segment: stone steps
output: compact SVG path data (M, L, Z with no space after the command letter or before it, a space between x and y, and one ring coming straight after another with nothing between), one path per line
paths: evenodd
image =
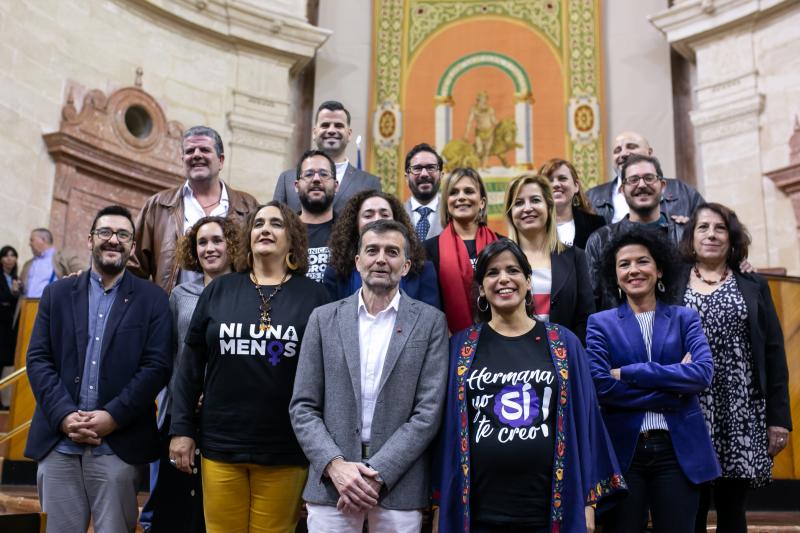
M748 516L748 533L800 533L800 512L776 511L749 511ZM16 513L37 513L41 511L35 487L29 486L0 485L0 515ZM713 511L709 515L709 522L708 533L716 532L716 517ZM141 492L138 496L140 507L147 498L147 493ZM137 533L141 532L141 528L137 528ZM90 527L89 533L93 532Z

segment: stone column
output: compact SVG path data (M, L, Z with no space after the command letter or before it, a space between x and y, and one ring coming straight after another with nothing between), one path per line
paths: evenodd
M443 151L446 145L452 138L452 110L453 102L452 97L437 97L435 103L435 148L440 153Z
M776 27L784 20L778 12L800 22L800 5L794 2L779 0L683 0L666 10L650 17L651 22L664 33L673 48L697 66L694 87L696 104L690 115L700 160L699 185L707 200L722 203L734 209L750 231L753 242L750 251L750 261L757 267L785 267L792 274L800 273L800 257L796 224L786 224L786 216L792 217L791 201L765 176L776 167L769 145L778 125L768 116L766 110L782 103L781 89L764 73L769 64L768 56L778 44L769 42L769 36L789 29ZM793 46L795 55L800 51L797 38L800 33L795 28L793 42L790 35L781 44L786 55Z

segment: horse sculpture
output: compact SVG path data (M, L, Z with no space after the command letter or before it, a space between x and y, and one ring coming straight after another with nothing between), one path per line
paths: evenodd
M474 145L465 139L454 139L447 143L441 155L445 160L444 170L448 172L460 167L469 167L476 168L480 167L481 162ZM517 128L514 119L508 118L500 121L495 127L492 133L493 137L490 156L497 156L504 168L509 166L506 156L508 151L521 147L516 141Z

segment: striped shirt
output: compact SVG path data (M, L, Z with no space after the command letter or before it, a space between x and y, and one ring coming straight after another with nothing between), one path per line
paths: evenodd
M552 273L551 269L532 269L532 284L531 291L534 309L534 313L539 321L545 322L549 321L551 297L552 279Z
M652 360L651 349L655 310L636 314L636 316L647 352L648 361ZM640 432L655 430L669 430L666 420L662 414L649 411L645 413L644 419L640 428Z

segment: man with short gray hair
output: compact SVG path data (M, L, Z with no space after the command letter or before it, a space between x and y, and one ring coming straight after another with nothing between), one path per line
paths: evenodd
M137 247L127 266L137 276L152 280L169 294L176 284L201 278L201 274L180 270L176 262L177 239L183 235L203 216L227 216L240 221L259 204L253 196L227 186L219 177L225 161L224 147L219 133L207 126L196 126L184 131L182 145L182 157L187 181L179 186L159 192L149 198L136 218Z
M379 220L366 225L361 232L356 265L362 279L362 288L348 298L317 308L311 315L304 334L290 412L296 436L310 462L309 475L303 496L308 506L308 532L361 532L366 519L371 530L404 533L420 532L423 510L428 504L429 461L426 452L439 427L446 385L448 332L444 315L433 307L407 297L399 288L399 283L410 267L408 229L393 220Z
M23 295L27 298L40 298L44 288L53 282L69 274L87 268L76 256L66 256L59 251L55 249L53 236L48 228L35 228L30 235L29 244L34 257L24 263L20 278L23 288Z

